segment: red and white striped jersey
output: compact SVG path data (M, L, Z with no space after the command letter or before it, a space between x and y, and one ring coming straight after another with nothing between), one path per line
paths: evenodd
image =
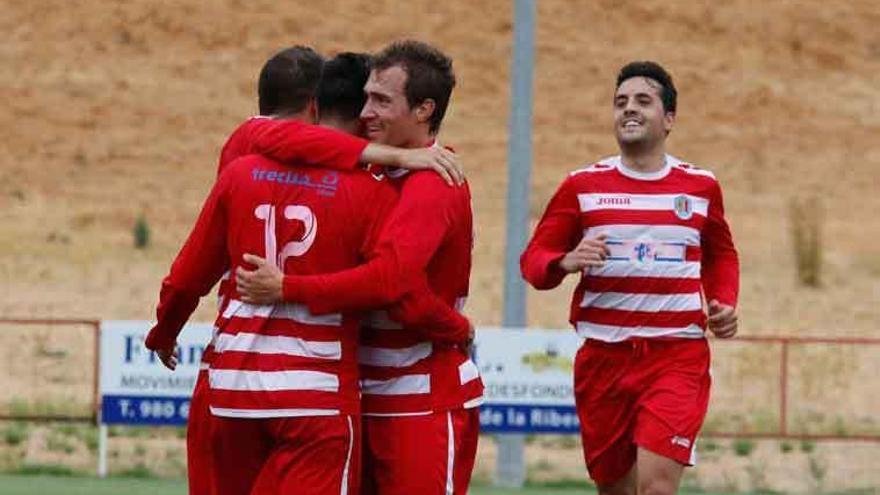
M406 323L402 328L384 314L374 317L365 325L360 348L362 399L364 415L399 415L420 414L478 405L482 399L483 386L477 367L470 359L457 336L468 332L466 319L443 316L442 305L434 304L434 310L425 312L433 317L416 324L401 314L412 311L406 303L421 278L427 277L428 292L460 310L468 293L473 241L473 221L469 186L449 187L434 172L422 171L408 173L404 170L391 170L387 172L400 191L400 199L391 216L375 251L368 262L354 269L320 275L287 274L284 283L284 301L304 303L314 313L378 308L396 302L389 310L393 319ZM298 135L283 130L287 123L275 122L266 125L262 134L255 139L255 146L262 153L282 162L288 162L296 157Z
M348 309L380 307L398 299L408 288L414 275L424 273L431 290L451 306L461 309L468 293L473 241L473 224L469 186L449 187L435 173L427 171L399 174L392 171L391 176L400 189L400 198L390 217L375 251L369 262L354 269L337 273L311 276L287 275L284 282L285 300L304 302L315 313ZM364 415L411 415L478 406L482 399L483 385L477 368L461 345L427 335L422 326L399 325L379 311L366 321L359 351L361 366L362 407ZM393 306L390 315L396 317Z
M385 180L379 180L364 171L341 173L328 169L302 166L292 169L257 155L249 155L230 164L217 180L188 239L164 281L155 325L146 342L150 349L169 347L202 296L206 294L227 268L232 271L242 264L243 253L255 253L278 265L284 272L315 273L343 270L358 265L371 252L387 215L396 201L397 191ZM217 331L209 373L211 413L219 416L253 418L359 413L360 408L357 358L358 318L340 313L316 316L300 303L256 306L240 302L235 286L228 289L230 299L217 321Z
M483 385L477 367L461 346L428 340L414 329L398 324L380 310L365 321L358 358L360 364L363 414L370 416L394 416L430 413L452 409L477 407L482 401ZM397 253L393 258L403 260L402 269L424 270L434 291L459 311L463 310L468 295L473 241L473 218L469 186L448 188L433 172L407 173L403 171L389 171L400 188L400 199L391 216L377 248L380 257L383 250Z
M387 311L374 311L364 320L358 358L360 364L363 414L367 416L400 416L424 414L460 408L472 408L481 404L483 387L477 367L464 351L460 345L428 340L415 329L405 326L390 318ZM456 308L462 311L466 298L457 299Z
M557 287L566 274L558 268L558 261L584 238L593 238L605 233L610 253L604 266L589 268L582 275L571 304L570 321L581 336L614 343L632 338L703 338L706 324L703 297L731 305L736 305L739 282L739 262L728 225L725 219L720 186L711 172L699 169L667 155L665 167L658 172L646 174L627 169L617 155L570 174L551 200L521 260L522 276L539 290Z
M297 120L278 120L264 116L253 116L238 126L223 145L218 163L217 178L234 161L244 156L255 153L255 140L266 133L281 132L271 124L274 122L284 122L283 132L296 134L296 148L291 150L290 161L348 171L353 170L359 166L359 157L367 143L365 139L321 126L313 125ZM229 301L229 294L234 285L231 279L231 272L227 271L220 280L218 291L218 307L221 314ZM214 338L208 343L202 356L200 369L207 369L214 355L214 345L216 338L216 327Z

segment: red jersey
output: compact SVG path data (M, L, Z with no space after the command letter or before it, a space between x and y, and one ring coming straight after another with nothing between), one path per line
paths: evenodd
M468 294L473 240L473 226L469 186L449 187L433 172L421 171L399 175L396 180L400 189L400 199L389 220L376 251L369 262L352 270L328 275L312 276L288 275L284 283L285 300L300 301L317 313L369 307L379 307L399 298L413 281L412 275L425 272L432 291L458 310L462 309ZM366 322L359 353L362 377L363 411L365 415L403 415L434 412L479 405L482 397L483 386L476 366L460 346L441 343L423 328L400 325L378 311Z
M277 119L261 116L255 116L242 123L230 136L222 149L218 166L218 177L227 164L240 157L258 152L255 143L259 140L263 142L270 141L276 143L276 148L271 148L267 151L282 153L292 162L324 167L340 170L354 170L359 168L359 157L369 142L365 139L336 130L292 119ZM294 145L286 146L284 144L292 141ZM291 134L296 138L288 138Z
M147 339L150 349L170 345L197 304L199 297L205 295L226 269L236 270L245 252L262 255L286 272L309 273L342 270L362 262L377 238L384 218L396 200L395 188L365 172L341 173L327 169L302 166L294 170L253 154L234 162L222 173L207 200L193 230L163 283L157 316L159 320ZM239 302L235 287L229 287L230 300L216 321L215 355L209 369L211 411L214 415L233 417L271 417L357 413L359 409L357 359L358 318L348 314L314 315L302 304L259 306Z
M603 267L593 267L584 271L572 299L570 320L579 334L587 338L615 342L635 337L664 337L703 338L706 324L702 295L728 305L736 305L739 285L739 261L724 214L720 185L712 174L667 155L665 168L655 173L645 174L624 168L619 157L612 157L570 174L554 195L521 259L523 277L540 291L558 286L566 274L558 268L557 262L585 237L592 238L605 233L610 253Z
M414 288L420 286L425 275L431 291L450 306L461 310L467 297L473 244L473 223L469 187L450 188L433 172L406 173L403 169L389 172L400 188L401 198L369 263L352 270L317 276L287 275L284 282L285 301L303 302L316 314L381 307L400 300L390 311L402 325L392 321L383 313L374 314L367 323L362 336L359 358L361 365L364 414L390 415L424 413L477 405L481 402L483 386L476 366L461 347L450 342L464 340L469 325L466 319L449 314L448 307L434 299L412 297ZM295 157L299 146L297 133L285 132L286 121L265 126L254 142L257 150L280 161L288 162ZM430 323L407 314L418 308L432 315Z
M297 133L297 148L288 150L293 159L302 163L346 171L355 170L359 165L359 158L368 143L365 139L335 130L291 119L284 121L283 132ZM271 137L273 132L282 132L270 124L277 121L267 116L254 116L242 123L228 138L221 151L217 172L218 177L228 165L238 158L255 153L254 140L265 132ZM226 271L221 279L218 291L218 307L222 310L229 301L228 293L231 286L231 271ZM214 338L203 352L201 368L206 370L214 354Z

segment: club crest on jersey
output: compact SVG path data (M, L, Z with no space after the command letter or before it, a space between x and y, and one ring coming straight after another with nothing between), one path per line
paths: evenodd
M679 195L674 198L673 203L673 208L677 217L682 220L689 220L693 215L693 201L686 195Z
M630 256L630 260L635 264L641 266L648 266L652 264L655 259L657 253L654 244L650 242L637 242L632 243Z

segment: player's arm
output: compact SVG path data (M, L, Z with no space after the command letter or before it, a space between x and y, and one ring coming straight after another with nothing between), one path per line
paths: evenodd
M285 275L283 283L283 300L307 304L312 312L322 313L356 311L385 306L397 300L414 287L456 220L458 194L463 194L459 188L447 188L435 174L419 173L407 179L401 191L400 198L383 229L375 252L368 262L352 269L330 274L314 275Z
M375 164L416 170L423 169L430 169L441 175L448 184L463 183L464 176L455 154L450 150L440 147L433 147L409 149L393 147L376 143L370 143L366 140L340 131L321 126L317 126L294 120L282 120L262 119L251 126L254 151L282 163L298 163L344 170L353 170L360 164Z
M157 323L150 331L146 339L146 347L161 353L166 366L173 367L166 359L170 358L180 331L197 306L200 298L208 293L224 272L228 264L226 245L226 213L222 199L227 182L225 174L213 188L204 205L193 229L172 265L169 274L163 279L157 311Z
M583 234L579 219L580 210L577 198L571 186L571 180L567 179L561 185L550 201L529 243L519 259L523 278L538 290L552 289L559 285L570 270L561 268L560 263L569 252L577 248Z
M724 338L734 336L738 327L738 317L736 309L739 289L739 260L730 229L724 215L723 199L720 187L716 181L711 192L707 220L701 236L702 250L702 270L701 277L706 298L709 303L709 315L708 320L709 328L718 336Z
M414 277L413 287L388 308L390 317L407 328L415 329L426 339L441 343L456 344L464 344L471 340L472 327L469 321L454 308L432 291L423 270ZM376 245L383 240L383 234L394 212L394 206L399 200L398 194L394 194L393 198L384 190L379 189L375 197L369 200L371 207L367 220L367 228L360 254L366 258L375 251ZM436 181L433 177L425 181L424 186L429 187ZM417 187L412 189L406 189L405 193L419 192L421 188Z
M415 329L426 339L436 342L452 344L465 344L473 339L473 327L469 320L431 291L426 282L422 280L415 289L408 292L389 309L389 314L392 319L400 323L405 327Z
M423 272L414 277L414 288L406 293L389 308L392 318L401 323L406 327L416 329L428 339L448 343L462 343L467 341L471 326L470 322L442 299L431 291ZM241 268L237 271L237 286L243 301L261 304L273 303L281 299L284 276L275 266L256 256L246 254L244 261L257 267L255 271L248 271ZM366 258L375 251L375 245L379 242L384 225L391 212L397 196L392 187L375 188L378 194L360 201L367 207L366 226L363 244L360 249L361 255ZM334 312L337 307L331 307Z

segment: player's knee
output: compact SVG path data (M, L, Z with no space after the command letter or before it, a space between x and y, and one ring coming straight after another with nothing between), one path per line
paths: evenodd
M598 491L599 495L636 495L634 488L634 486L624 485L619 486L617 485L612 485L608 486L598 486Z
M643 480L640 480L638 493L641 495L674 495L677 491L677 483L670 479L667 479L660 477Z
M632 471L628 475L613 483L604 485L602 484L598 485L598 491L600 495L636 495L636 484Z

